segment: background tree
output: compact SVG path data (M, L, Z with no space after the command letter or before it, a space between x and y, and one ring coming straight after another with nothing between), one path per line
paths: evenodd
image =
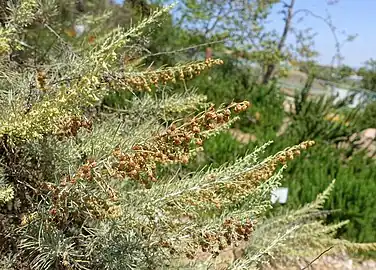
M247 52L244 56L260 65L262 69L262 82L266 83L275 75L275 71L285 71L282 69L276 69L280 62L297 61L307 61L314 60L318 54L314 49L314 39L317 33L313 33L311 29L299 29L299 23L303 20L305 16L311 16L322 21L327 24L333 35L336 49L336 53L333 59L340 61L340 50L346 42L353 40L354 36L346 36L345 41L340 41L338 31L331 21L330 16L325 17L315 14L311 11L306 9L296 9L294 0L287 3L283 1L217 1L213 2L201 1L182 1L177 10L180 19L176 22L185 28L202 33L206 39L225 36L230 37L226 44L233 50L239 50ZM280 9L279 15L282 13L283 27L280 34L275 30L268 29L268 21L274 9ZM296 40L295 44L285 44L290 36ZM299 18L301 14L305 14Z
M348 77L353 74L354 70L354 69L349 66L345 65L344 65L340 67L339 68L339 73L340 79L344 79L344 78Z
M362 76L363 78L361 83L363 88L374 91L376 91L376 60L372 59L371 59L367 61L366 62L364 66L358 70L358 75Z

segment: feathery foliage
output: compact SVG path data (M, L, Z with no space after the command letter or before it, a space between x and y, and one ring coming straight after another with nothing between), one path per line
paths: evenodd
M143 66L121 61L125 53L139 45L148 27L153 26L169 7L156 10L138 24L127 29L114 28L97 37L91 46L80 47L78 43L69 43L52 28L43 14L43 3L28 0L14 7L6 24L1 31L7 34L0 47L5 48L1 57L0 76L2 110L0 114L1 158L2 176L0 184L0 258L2 268L13 269L155 269L167 267L184 256L193 261L200 250L217 257L224 248L248 241L251 252L240 264L252 265L258 262L283 242L292 243L308 236L323 234L330 236L337 227L329 227L319 223L292 226L287 219L268 229L272 220L264 219L267 210L271 208L270 195L272 190L279 186L286 163L298 157L301 152L314 145L314 141L306 141L279 152L263 160L259 157L269 143L231 164L187 173L183 167L201 151L205 140L227 129L238 119L236 115L250 108L250 101L233 102L218 106L207 103L204 97L188 91L184 94L174 94L171 88L178 80L186 83L204 71L222 63L218 58L166 67ZM13 43L23 44L21 35L33 21L47 27L63 49L46 52L49 56L35 65L26 53L20 63L8 56L20 50ZM133 94L124 110L106 106L102 103L109 93L124 92ZM291 217L300 221L305 214L314 214L320 201L298 211ZM267 244L257 242L260 234L273 241ZM276 236L278 228L283 234Z

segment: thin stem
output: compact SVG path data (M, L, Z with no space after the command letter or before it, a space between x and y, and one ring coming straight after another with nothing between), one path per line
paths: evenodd
M334 246L333 246L329 247L329 248L325 250L320 254L306 266L301 269L302 270L308 269L311 265L323 255L332 249Z

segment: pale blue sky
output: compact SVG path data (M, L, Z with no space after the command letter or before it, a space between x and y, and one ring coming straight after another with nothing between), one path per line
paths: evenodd
M338 30L343 30L350 34L358 34L357 38L343 47L341 51L345 58L343 63L354 67L360 67L364 62L370 58L376 58L376 0L340 0L334 5L327 5L327 0L296 0L296 9L308 9L317 14L326 17L328 11L331 16L333 24L338 27ZM314 31L319 33L315 40L316 44L316 49L320 54L318 61L323 64L330 64L332 56L335 54L335 43L331 32L326 24L319 20L311 17L306 17L301 24L301 28L311 27ZM273 14L271 26L277 30L282 32L283 23L281 20L281 15ZM115 0L118 2L122 2L122 0Z
M325 17L328 11L331 16L333 24L340 30L344 30L349 34L358 34L358 36L353 42L345 44L341 51L345 58L343 62L351 66L356 67L361 66L364 62L370 58L376 58L376 0L340 0L336 5L327 5L327 0L296 0L296 9L309 9L315 13ZM321 21L312 17L308 17L301 23L307 27L312 27L314 31L319 33L315 40L316 42L316 50L321 52L318 61L323 64L329 64L332 57L335 53L334 39L327 25ZM277 16L275 26L281 29L280 21Z

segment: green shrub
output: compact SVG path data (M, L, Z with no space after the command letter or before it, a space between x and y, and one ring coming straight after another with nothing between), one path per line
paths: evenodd
M336 149L331 145L322 144L308 154L304 154L299 162L293 162L287 170L287 175L284 182L289 188L289 205L298 206L310 201L315 197L315 194L329 183L332 179L336 179L336 185L331 196L325 205L325 209L334 211L329 217L329 221L336 221L346 219L352 220L351 224L340 232L341 236L355 241L366 242L371 242L376 241L376 237L374 230L376 223L376 214L374 210L376 199L373 195L376 191L376 174L374 161L366 158L360 154L352 156L351 160L343 160L344 156L341 151Z
M373 103L369 103L364 110L359 116L358 122L357 122L359 129L364 130L362 129L372 128L376 128L376 102L371 102Z

